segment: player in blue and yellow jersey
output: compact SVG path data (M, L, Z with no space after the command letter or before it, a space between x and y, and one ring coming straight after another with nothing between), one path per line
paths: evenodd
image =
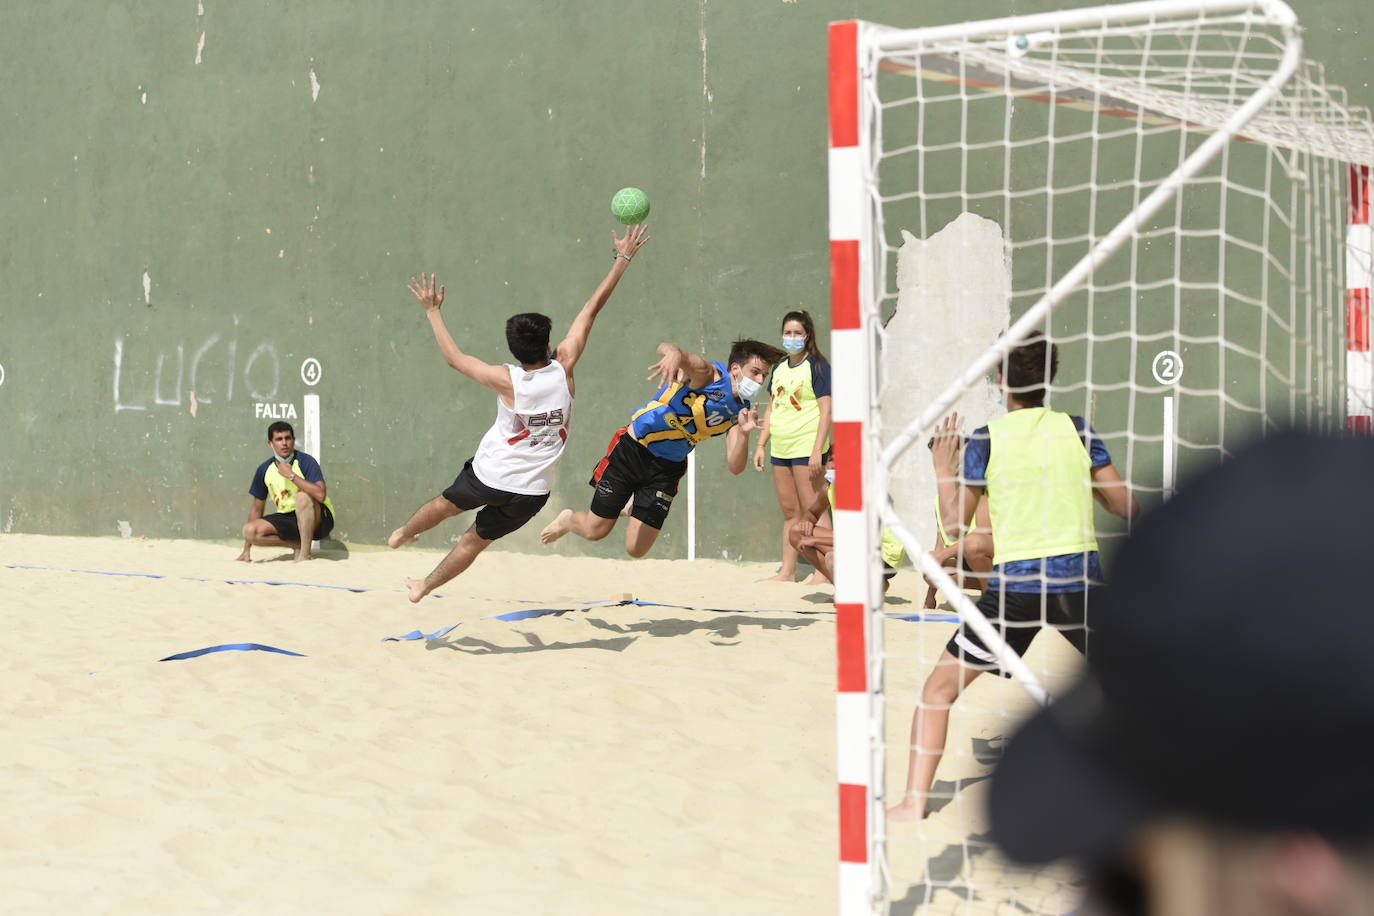
M589 540L600 540L610 534L625 509L630 517L625 546L630 557L643 557L654 543L670 509L690 453L701 442L724 435L730 473L740 474L747 466L749 435L759 422L751 400L759 395L771 364L782 358L781 350L753 339L736 340L725 363L709 361L667 342L658 345L659 362L652 366L650 378L659 380L662 386L654 399L632 414L629 424L614 434L605 456L595 467L589 482L595 489L589 512L564 510L541 533L541 542L548 544L571 532Z
M253 498L247 523L243 526L244 546L237 560L249 563L251 546L293 547L296 561L311 560L311 541L329 536L335 524L334 506L327 495L327 485L318 461L312 456L296 450L294 430L288 422L276 421L268 426L268 438L273 454L256 469L248 491ZM263 515L267 498L272 500L275 512Z
M938 482L940 511L945 526L956 539L967 532L980 499L986 501L993 535L993 569L978 607L1014 652L1022 656L1042 626L1058 630L1081 652L1087 652L1087 611L1090 593L1104 585L1095 534L1094 501L1115 516L1132 517L1140 507L1095 431L1082 419L1045 407L1046 389L1058 370L1055 345L1038 335L1007 353L998 381L1005 393L1008 414L973 432L964 450L962 474L957 478L942 468ZM924 686L913 718L908 778L903 799L888 811L889 820L917 820L924 817L930 790L946 741L950 708L966 686L985 671L999 672L994 655L965 623L950 640ZM957 417L940 425L933 448L938 457L958 450Z

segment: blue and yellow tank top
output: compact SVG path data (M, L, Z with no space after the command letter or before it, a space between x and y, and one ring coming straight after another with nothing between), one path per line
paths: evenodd
M750 405L736 398L728 370L721 362L711 362L712 366L720 372L720 378L699 390L678 382L664 386L653 400L633 414L628 427L631 435L654 455L669 460L684 461L698 443L726 432L735 424L735 417Z

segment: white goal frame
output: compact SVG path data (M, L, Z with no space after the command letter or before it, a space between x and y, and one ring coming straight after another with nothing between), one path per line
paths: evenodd
M835 601L837 617L837 728L839 800L839 912L848 916L886 913L890 880L885 870L883 584L878 556L881 527L886 526L900 539L922 573L934 581L964 621L984 636L1005 668L1041 703L1050 700L1036 678L994 633L959 587L938 567L890 507L885 475L895 457L928 434L964 391L1000 366L1005 353L1034 331L1192 177L1198 173L1280 94L1303 63L1303 43L1296 15L1283 0L1147 0L1116 5L907 30L858 21L834 22L829 27L829 206L835 454L837 470L835 513ZM891 443L884 447L873 422L878 406L879 373L875 358L881 276L875 227L880 204L874 159L874 93L868 89L884 52L910 50L954 39L1028 35L1042 31L1175 15L1247 11L1263 16L1286 37L1282 58L1266 82L1228 116L1135 210L1105 235L993 344L914 419ZM1355 145L1350 170L1350 225L1347 240L1347 422L1351 432L1370 432L1374 384L1370 361L1371 185L1372 146Z

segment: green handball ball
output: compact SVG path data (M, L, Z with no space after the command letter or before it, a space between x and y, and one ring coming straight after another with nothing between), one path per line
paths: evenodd
M624 225L633 225L643 222L650 213L650 203L648 197L642 190L632 187L627 187L616 192L611 203L611 210L615 218Z

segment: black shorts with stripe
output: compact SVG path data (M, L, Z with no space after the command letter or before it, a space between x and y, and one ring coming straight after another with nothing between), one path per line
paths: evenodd
M1045 627L1057 630L1081 653L1086 656L1088 645L1087 609L1094 595L1100 595L1103 590L1099 587L1080 591L1056 593L985 591L976 606L1017 655L1023 656L1038 632ZM962 623L945 648L965 665L1009 677L1008 673L998 668L994 656L967 623Z
M687 462L669 460L655 455L629 435L627 429L620 429L612 437L606 454L593 470L589 483L595 490L590 507L592 514L605 519L615 519L629 500L633 498L632 517L657 530L662 528L681 479L687 468Z

